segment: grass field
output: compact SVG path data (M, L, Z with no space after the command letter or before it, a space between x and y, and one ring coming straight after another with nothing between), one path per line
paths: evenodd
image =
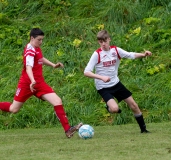
M140 134L138 126L135 124L124 125L108 126L100 126L94 127L95 131L95 135L92 139L86 140L80 139L77 133L71 139L67 139L63 133L62 128L31 129L20 129L4 130L0 130L0 159L3 160L65 160L69 159L76 160L82 160L86 159L97 160L159 160L170 160L171 154L171 122L165 123L153 123L147 124L148 128L152 133L146 134Z

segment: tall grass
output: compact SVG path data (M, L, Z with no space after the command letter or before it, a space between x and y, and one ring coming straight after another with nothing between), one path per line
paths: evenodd
M23 48L29 39L28 34L31 28L37 26L41 28L45 33L45 38L42 48L45 57L54 62L61 61L65 65L64 69L53 69L48 67L44 67L44 75L46 80L54 89L62 99L71 124L81 121L95 125L107 125L134 123L135 120L128 106L124 103L119 104L124 112L120 115L110 115L104 108L105 104L95 90L93 79L89 79L83 76L84 69L92 53L99 47L96 41L96 35L99 30L106 29L110 32L112 41L111 44L116 45L128 51L133 51L142 52L147 49L153 51L153 56L145 59L132 61L128 60L122 60L119 71L120 80L133 92L133 97L139 105L144 114L146 122L154 122L167 121L171 119L170 100L170 56L171 32L170 27L171 23L170 14L171 10L169 8L171 2L167 0L163 1L156 0L150 1L131 0L127 1L122 0L120 1L113 0L109 1L90 0L86 1L76 0L44 1L25 1L17 0L15 1L9 0L8 3L2 3L2 11L0 14L0 19L2 23L0 27L0 89L1 87L0 101L12 101L22 66L22 56ZM17 128L49 126L60 125L53 112L53 107L47 103L37 100L34 96L25 103L25 104L20 112L16 115L3 113L0 114L1 128ZM80 44L76 45L73 40L80 40Z

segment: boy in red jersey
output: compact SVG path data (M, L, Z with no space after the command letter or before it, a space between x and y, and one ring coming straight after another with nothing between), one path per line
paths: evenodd
M40 47L42 43L44 36L44 35L43 31L38 28L33 28L30 33L30 41L26 46L24 49L23 58L23 68L21 76L19 80L19 81L16 93L14 97L13 103L7 102L0 102L0 110L13 113L17 113L20 109L26 100L32 96L32 95L36 96L36 97L49 102L50 104L54 106L54 110L59 120L62 125L66 135L68 138L72 137L75 132L76 131L82 126L82 122L77 125L73 127L70 126L65 112L63 107L61 98L57 95L51 87L45 82L42 71L42 66L43 64L54 68L63 67L63 64L59 62L55 64L50 61L44 57L43 58L42 52Z
M110 46L110 42L111 40L109 35L107 31L105 30L101 30L97 35L97 39L100 46L100 48L95 51L92 55L84 71L84 75L88 77L96 79L95 80L95 85L98 92L106 103L106 109L111 113L121 113L121 109L118 106L118 105L114 99L114 97L116 98L118 102L125 101L133 112L141 131L141 133L146 133L150 132L146 129L146 127L143 116L137 104L134 100L132 96L132 94L120 81L118 75L118 69L121 57L122 58L126 58L130 59L143 58L147 56L151 56L152 53L149 51L145 51L144 53L128 52L118 47L114 46ZM94 67L95 69L95 73L93 73Z

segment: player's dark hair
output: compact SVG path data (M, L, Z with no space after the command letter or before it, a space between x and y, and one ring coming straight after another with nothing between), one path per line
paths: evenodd
M103 31L98 32L97 36L97 40L99 40L106 41L108 37L109 39L110 37L107 31L105 30L101 30Z
M31 36L35 38L38 36L44 36L44 33L41 29L37 28L33 28L30 32L30 38Z

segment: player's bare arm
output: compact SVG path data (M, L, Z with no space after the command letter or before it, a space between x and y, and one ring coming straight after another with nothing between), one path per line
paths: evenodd
M49 66L54 67L55 64L50 61L44 57L43 56L42 62L43 60L43 64Z
M153 55L152 54L150 51L146 51L143 53L135 53L135 58L141 58L149 56Z
M102 76L97 74L93 74L95 73L88 71L90 72L85 72L84 75L90 78L99 79L105 82L109 82L110 81L110 77L106 76Z
M64 65L60 62L59 62L55 64L50 61L44 57L43 58L43 64L49 66L53 67L54 68L64 67Z
M30 87L30 89L33 93L35 91L34 87L36 83L35 79L34 78L32 70L32 66L27 65L26 67L26 71L29 78L31 82Z

